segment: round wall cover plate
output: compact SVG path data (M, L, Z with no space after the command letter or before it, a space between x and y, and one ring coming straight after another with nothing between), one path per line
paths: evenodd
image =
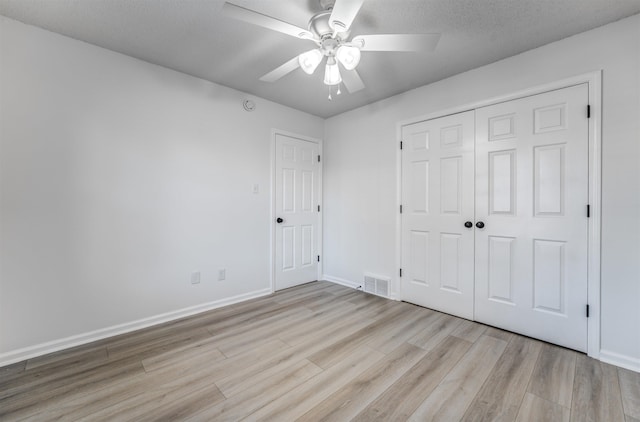
M250 112L251 111L255 110L256 105L255 104L253 101L249 100L244 100L243 102L243 106L245 110Z

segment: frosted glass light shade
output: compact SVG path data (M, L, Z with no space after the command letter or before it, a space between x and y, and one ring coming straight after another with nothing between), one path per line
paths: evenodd
M348 70L353 70L358 64L360 60L361 54L360 50L356 47L342 45L338 49L336 53L336 57L344 67Z
M324 83L329 86L340 84L342 81L337 62L335 60L328 60L325 68Z
M315 70L323 59L323 53L318 49L314 49L301 54L300 54L298 58L300 66L304 72L310 75L314 73Z

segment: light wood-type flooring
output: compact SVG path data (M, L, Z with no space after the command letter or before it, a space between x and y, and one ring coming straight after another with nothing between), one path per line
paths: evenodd
M0 368L0 420L110 420L172 420L359 421L567 421L640 422L640 374L592 360L583 354L406 303L387 300L327 282L315 282L206 313Z

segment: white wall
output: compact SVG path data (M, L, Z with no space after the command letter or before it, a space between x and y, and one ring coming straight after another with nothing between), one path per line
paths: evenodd
M269 289L270 165L270 138L272 127L322 139L324 120L256 97L257 110L248 114L241 105L246 94L1 17L0 19L0 363L62 345L57 340L186 308ZM191 271L202 271L201 285L190 285ZM217 282L217 268L226 268L227 281ZM260 194L252 194L252 184L260 184Z
M603 69L603 87L602 270L602 302L601 345L603 357L640 370L640 14L450 78L326 120L324 152L324 271L328 276L361 283L363 272L372 272L397 279L396 251L397 185L397 146L396 124L402 120L480 101L597 70Z

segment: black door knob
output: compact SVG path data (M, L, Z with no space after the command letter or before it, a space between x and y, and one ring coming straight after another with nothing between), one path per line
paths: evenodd
M468 221L464 223L464 225L466 228L470 228L473 227L473 223L470 221Z
M281 218L279 216L276 220L277 223L281 223L285 221Z
M476 227L480 229L484 228L485 224L481 221L479 221L476 223Z

